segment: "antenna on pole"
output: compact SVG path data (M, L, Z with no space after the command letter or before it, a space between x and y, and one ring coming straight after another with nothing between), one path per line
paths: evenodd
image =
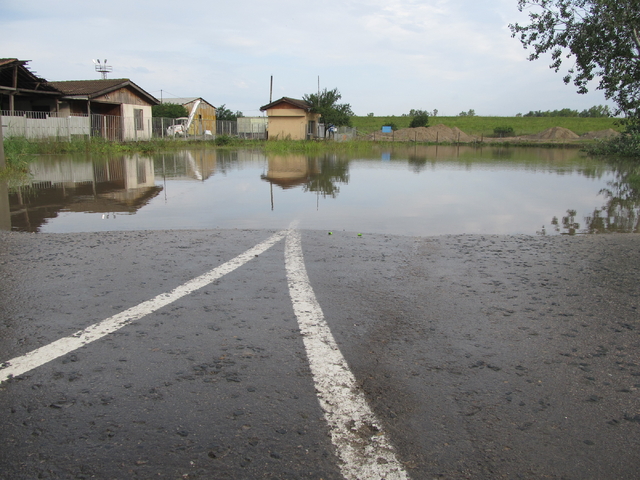
M103 80L107 79L107 73L111 72L112 71L112 67L107 65L107 59L104 59L104 63L103 63L98 59L93 59L92 62L93 62L95 66L95 70L100 73L101 73L101 77Z
M272 103L272 99L273 85L273 75L271 76L270 85L270 98L269 103Z

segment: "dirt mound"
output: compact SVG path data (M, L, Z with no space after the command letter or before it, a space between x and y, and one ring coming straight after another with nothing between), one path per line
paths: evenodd
M579 136L570 130L562 127L551 127L537 134L527 136L526 138L538 140L569 139L576 139L580 138Z
M604 139L616 137L620 135L620 133L610 128L605 130L593 131L588 132L582 135L580 138L585 139Z
M400 129L392 133L386 133L384 134L376 132L375 139L385 141L406 141L429 142L462 142L466 143L476 141L476 138L465 133L456 127L452 128L446 126L442 124L439 124L434 126L428 127L408 128Z

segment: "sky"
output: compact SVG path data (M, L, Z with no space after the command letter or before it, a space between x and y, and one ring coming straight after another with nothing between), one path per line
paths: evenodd
M105 60L114 69L107 78L127 78L158 99L199 96L216 107L223 105L246 116L261 116L260 107L284 96L298 98L325 88L337 88L357 116L372 113L377 116L408 114L411 109L437 110L439 116L452 116L472 109L481 116L511 116L533 110L585 109L595 105L612 105L593 85L587 95L577 95L575 87L562 82L563 73L549 69L550 56L533 62L527 60L529 52L511 34L508 24L527 22L527 13L518 11L516 0L308 0L192 0L185 2L161 0L110 0L0 0L0 58L30 59L29 69L50 81L100 79L91 59Z

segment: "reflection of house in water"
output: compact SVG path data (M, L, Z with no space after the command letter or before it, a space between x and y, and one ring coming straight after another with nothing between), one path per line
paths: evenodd
M11 230L11 221L9 205L8 200L8 187L6 181L0 180L0 230Z
M301 155L276 156L268 157L268 171L260 177L271 184L271 191L274 184L286 189L302 185L304 192L314 192L325 197L329 196L335 198L339 191L338 183L347 184L349 179L348 170L348 161L339 159L333 155L327 155L312 158ZM273 207L273 193L272 195L272 209Z
M30 164L31 176L29 183L12 190L9 195L12 226L13 230L28 231L36 231L51 218L57 217L59 212L74 212L116 214L133 214L146 204L161 191L162 187L155 185L153 163L150 158L135 155L91 162L91 160L67 158L61 160L56 158L46 159Z
M314 176L319 174L320 170L317 163L303 155L297 155L277 156L268 156L268 169L267 173L261 176L262 179L286 189L301 185L306 185Z
M171 179L183 179L187 180L192 179L203 181L209 178L215 173L217 165L217 155L215 150L184 150L170 154L162 155L156 161L156 167L158 174Z

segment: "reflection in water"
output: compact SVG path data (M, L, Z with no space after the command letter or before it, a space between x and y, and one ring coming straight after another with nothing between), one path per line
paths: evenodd
M7 182L0 180L0 230L11 230L11 220L9 203Z
M553 217L551 223L555 232L566 235L602 233L640 233L640 165L636 162L621 161L613 164L614 179L607 182L607 187L600 190L600 194L605 196L606 204L599 208L595 208L592 214L584 217L585 228L580 229L580 223L576 221L576 210L567 210L567 214L559 221L557 217ZM546 234L544 227L540 234Z
M313 192L328 197L335 198L339 192L338 183L347 184L349 180L348 165L348 160L339 158L336 154L327 154L320 156L309 157L302 155L271 155L267 156L268 164L268 172L260 177L272 185L287 189L302 185L304 192Z
M361 154L289 155L266 155L262 150L188 150L149 157L135 156L98 160L43 156L31 165L31 180L8 190L13 230L60 232L118 230L204 228L286 228L292 220L299 220L302 228L423 235L482 233L564 234L638 231L640 178L637 169L626 164L609 164L586 157L574 149L397 145Z
M104 218L118 214L133 214L145 205L163 189L156 186L152 159L135 155L107 159L94 162L88 159L45 157L30 164L30 178L28 182L12 189L9 196L11 212L11 221L13 230L37 232L47 222L55 218L62 212L75 212L102 213Z

